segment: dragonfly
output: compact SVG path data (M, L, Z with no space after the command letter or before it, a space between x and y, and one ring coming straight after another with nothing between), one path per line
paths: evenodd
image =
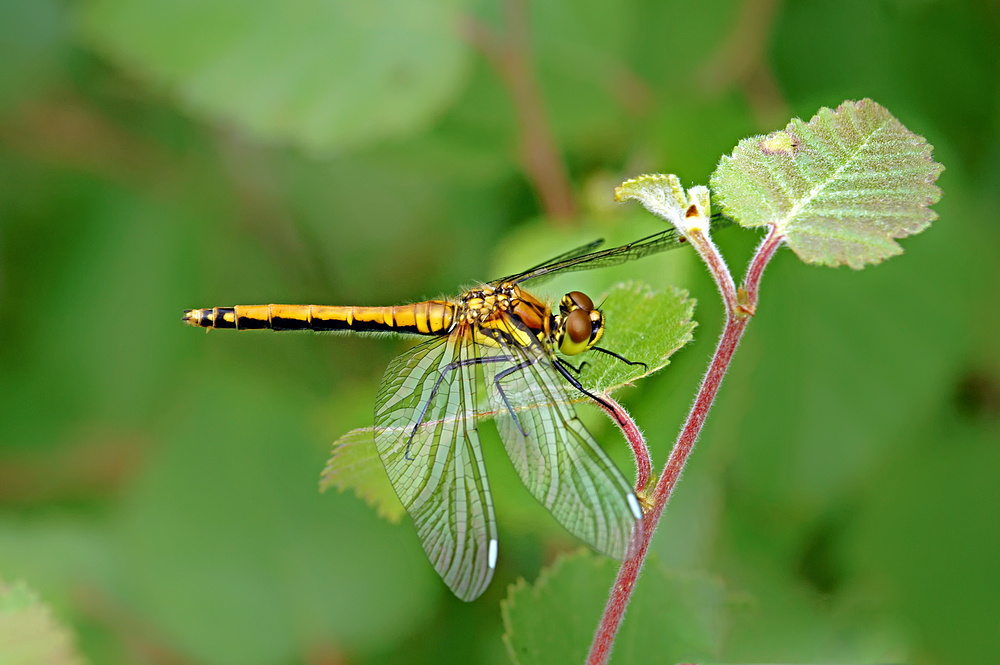
M523 286L566 272L612 266L685 245L687 240L672 228L622 246L600 250L602 239L581 246L519 273L473 287L452 298L385 307L294 305L255 305L186 310L183 322L208 329L344 331L363 333L395 333L430 337L391 360L378 389L374 413L375 445L393 487L410 516L428 558L447 586L463 601L479 598L493 577L498 557L497 524L477 428L479 387L485 386L487 404L510 460L528 491L571 533L601 553L624 561L634 557L643 538L643 512L630 484L579 419L572 403L581 395L607 407L603 399L584 388L577 375L582 371L564 358L597 351L637 365L599 344L605 329L604 315L588 296L578 291L566 293L556 307L530 294Z

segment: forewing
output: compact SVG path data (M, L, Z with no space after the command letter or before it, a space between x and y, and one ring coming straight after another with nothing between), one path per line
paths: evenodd
M459 599L471 601L482 593L492 578L496 559L497 535L493 506L475 422L477 350L460 332L460 326L450 336L431 340L409 350L393 360L386 371L379 389L375 410L375 436L376 446L394 489L411 517L425 551L438 573Z
M553 276L558 273L592 269L617 265L655 253L682 246L686 244L675 229L672 228L622 246L586 253L571 252L546 262L524 272L502 280L514 283L520 283L530 280L537 280L545 276Z
M570 400L570 387L554 367L541 344L528 348L513 344L503 345L495 351L483 351L520 358L520 363L483 363L487 390L499 433L514 467L531 494L569 531L599 551L618 559L629 559L635 554L642 538L641 512L631 486L579 419Z
M687 242L675 228L671 228L621 246L590 252L582 252L591 246L596 247L595 243L582 247L550 260L521 273L499 280L517 284L532 280L538 280L560 273L614 266L657 253L686 246ZM712 232L732 225L733 221L720 217L713 217L711 224Z
M562 263L569 262L580 257L594 252L605 240L601 238L578 247L545 261L522 272L499 281L518 281L525 275L542 271L548 271L552 266L556 266Z

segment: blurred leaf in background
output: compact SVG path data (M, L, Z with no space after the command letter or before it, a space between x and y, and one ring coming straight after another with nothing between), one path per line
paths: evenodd
M454 99L464 78L469 55L454 27L468 3L457 0L434 0L417 3L393 0L357 4L310 1L287 4L263 0L235 3L218 0L179 2L104 0L87 5L81 15L81 27L99 49L135 68L161 86L172 88L191 110L232 122L261 140L291 141L312 150L338 150L421 130Z
M52 619L50 611L24 583L7 585L0 581L0 661L8 665L75 665L81 662L73 647L71 636L66 630Z
M504 641L513 662L523 665L559 662L584 662L593 632L607 599L609 586L614 582L617 564L587 551L581 551L571 555L562 555L530 588L523 579L511 586L507 597L502 604L505 628ZM654 653L670 662L695 661L717 657L724 639L726 616L726 593L719 580L700 574L680 575L668 572L655 559L648 562L630 609L639 618L626 624L616 643L616 656L626 662L637 662Z
M559 554L579 547L523 490L488 425L482 439L505 547L493 585L477 603L461 604L439 583L406 522L393 527L350 493L317 493L316 482L332 440L370 424L380 374L404 344L392 339L260 334L199 334L178 321L183 308L265 302L394 304L434 297L523 268L600 236L617 245L660 230L646 214L610 203L614 184L648 170L678 173L685 186L703 182L739 140L848 99L873 98L933 145L943 194L932 229L901 242L905 254L861 272L812 268L782 251L765 276L760 307L652 546L671 580L702 579L716 592L690 598L723 632L704 632L718 661L980 663L1000 659L1000 600L997 445L1000 441L999 232L993 220L1000 205L1000 20L994 4L972 0L620 2L531 1L327 3L8 0L0 5L0 576L33 587L73 631L83 659L96 663L507 663L500 604L518 577L531 584ZM551 297L571 288L597 294L628 278L687 289L698 302L695 341L621 397L646 433L657 465L664 461L706 365L720 321L715 289L684 250L546 285ZM616 430L588 406L580 414L628 476L632 464ZM676 624L673 604L636 602L622 630ZM716 237L736 272L757 239L733 228ZM619 662L654 660L664 647L637 639L620 642Z

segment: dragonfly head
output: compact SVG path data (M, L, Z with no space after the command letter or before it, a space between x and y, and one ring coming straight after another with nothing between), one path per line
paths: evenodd
M602 336L604 331L604 318L602 313L596 309L592 300L586 295L578 291L565 294L560 303L560 314L557 318L557 325L555 337L559 351L566 355L576 355L592 348Z

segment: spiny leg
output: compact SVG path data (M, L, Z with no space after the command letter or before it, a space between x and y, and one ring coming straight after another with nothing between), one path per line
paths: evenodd
M580 363L579 367L575 367L567 361L561 358L556 358L556 362L561 364L568 369L572 370L579 376L585 366L589 364L586 360Z
M553 363L557 370L569 381L571 385L583 394L600 404L615 417L616 421L622 426L627 428L627 424L617 415L617 410L612 407L607 401L589 391L559 363Z
M649 368L646 363L639 361L631 361L624 357L616 353L601 347L594 346L590 350L600 352L613 357L631 366L642 365L647 372Z

